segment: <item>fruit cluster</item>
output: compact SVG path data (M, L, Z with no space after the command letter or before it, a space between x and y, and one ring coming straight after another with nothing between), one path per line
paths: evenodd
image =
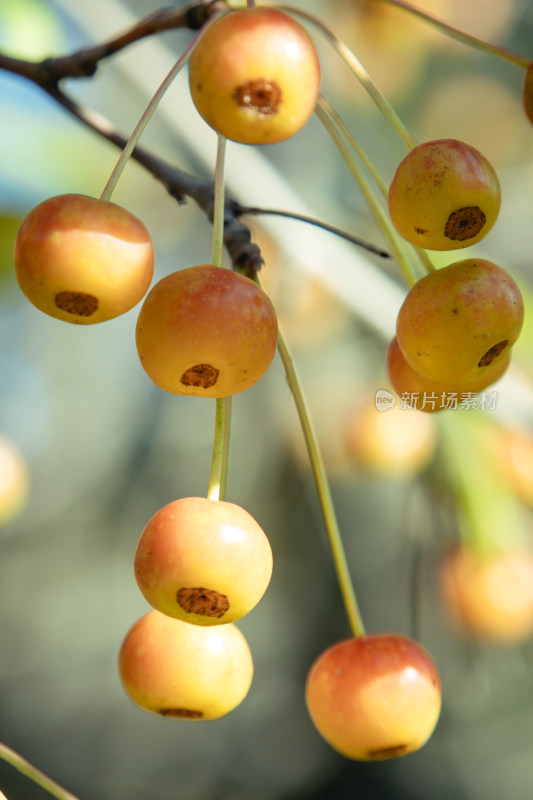
M499 379L509 366L511 350L521 331L524 315L524 305L519 287L511 275L501 267L483 258L468 258L430 272L411 286L398 314L395 338L390 345L387 358L388 373L393 388L400 396L409 397L409 406L426 411L437 411L456 406L458 396L464 393L476 394ZM463 248L477 243L490 231L498 216L501 200L500 184L492 166L478 150L462 142L444 139L424 143L413 148L399 165L389 188L388 203L391 220L402 237L417 247L444 251Z
M15 270L21 290L39 310L62 321L86 326L112 319L142 303L136 322L136 346L142 368L158 388L173 395L226 399L255 385L270 367L280 340L275 306L256 280L216 264L200 264L168 274L151 287L154 271L154 247L146 227L133 214L107 200L67 194L45 200L32 210L19 229L15 246ZM192 720L219 718L234 709L246 696L254 673L248 643L234 624L257 605L269 585L273 567L272 549L266 534L248 512L222 497L178 498L156 511L143 530L134 555L135 579L151 608L128 632L120 649L119 670L125 690L138 707L155 714ZM429 265L426 275L412 284L397 316L396 334L387 351L387 369L393 389L402 397L411 396L410 406L426 412L452 407L455 396L480 392L504 375L523 324L524 306L518 284L504 268L477 256L436 269ZM204 28L190 55L189 90L198 113L217 134L246 146L282 142L301 131L320 101L321 67L315 46L307 31L288 14L273 8L255 8L251 3L246 9L224 13ZM420 748L433 733L441 708L441 682L432 658L417 642L397 633L370 635L352 625L353 636L331 646L317 658L308 673L305 694L310 717L326 741L349 759L369 760L400 756ZM450 251L478 244L495 225L501 204L500 181L488 160L472 146L449 138L414 145L397 169L388 191L388 212L398 238L422 250ZM450 601L477 629L491 633L489 622L476 620L470 596L460 586L486 582L462 555L449 560L443 581ZM383 449L368 446L371 435L385 441L390 462L390 426L395 419L390 411L377 430L368 415L350 431L352 449L381 470ZM434 430L428 425L414 442L413 428L403 430L407 456L419 468L433 453ZM526 621L517 623L520 632L530 624L531 592L517 593ZM525 104L531 111L531 68L527 73Z

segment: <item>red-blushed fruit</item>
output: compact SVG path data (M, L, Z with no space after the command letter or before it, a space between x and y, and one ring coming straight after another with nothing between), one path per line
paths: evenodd
M434 453L436 441L436 432L433 420L420 412L402 409L398 405L378 409L375 403L367 403L353 410L346 427L346 443L348 452L355 464L372 473L403 475L411 475L421 471L428 465Z
M242 633L232 624L209 628L189 624L152 610L137 621L128 632L121 647L119 657L119 672L124 688L134 703L145 710L162 716L193 720L212 720L224 716L241 703L247 694L253 677L253 665L250 650Z
M197 625L215 625L233 622L248 613L259 601L266 590L272 574L272 553L269 541L262 529L249 513L239 506L225 501L217 501L199 497L187 497L169 503L155 513L142 532L135 554L134 563L135 576L140 589L150 604L162 613Z
M389 188L388 199L389 212L394 226L405 239L418 247L437 250L451 250L470 246L481 240L492 228L499 213L501 202L501 190L496 172L487 159L476 148L452 138L426 142L413 148L399 165Z
M509 367L511 360L510 354L476 379L461 383L457 382L445 383L428 378L415 371L407 362L399 346L397 338L395 336L388 347L386 366L392 387L407 407L429 413L456 408L461 405L462 401L469 402L473 396L495 383L499 378L503 376Z
M22 291L35 306L48 315L67 322L86 325L105 321L129 311L144 297L152 280L154 267L154 251L152 241L144 224L130 212L110 202L76 194L66 194L47 199L38 205L27 215L18 232L15 243L14 258L17 280Z
M530 122L533 124L533 62L531 62L527 68L523 88L523 104L525 112Z
M30 482L28 466L21 452L10 439L5 436L0 435L0 525L6 524L13 520L23 509L28 499Z
M377 634L348 639L335 644L323 652L316 660L309 671L305 690L307 706L312 720L318 731L331 746L343 755L354 760L368 761L402 756L421 748L430 737L439 718L441 706L441 684L437 668L428 653L417 642L398 634Z
M278 326L274 307L265 292L250 279L230 270L211 265L198 265L166 276L151 289L140 310L136 330L137 351L143 368L154 383L168 393L209 397L225 397L245 390L258 381L270 366L277 346Z
M533 636L533 553L526 550L494 553L489 556L482 556L466 546L459 546L447 554L442 564L441 575L444 602L447 608L465 631L471 635L498 644L516 644Z
M501 267L485 259L466 259L429 273L411 287L399 311L396 328L398 342L406 360L415 371L438 382L459 384L482 380L485 374L493 371L497 364L506 360L521 331L524 317L524 306L520 289L511 275Z
M228 138L241 143L254 145L280 142L292 136L302 128L313 112L320 88L321 70L315 46L307 31L290 16L279 10L270 8L247 8L226 14L214 22L205 32L192 53L189 70L191 95L198 112L211 127Z

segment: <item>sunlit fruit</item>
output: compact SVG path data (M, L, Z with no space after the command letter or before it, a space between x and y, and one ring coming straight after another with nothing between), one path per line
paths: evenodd
M214 130L235 141L247 144L267 144L282 141L292 136L302 128L314 110L320 86L321 70L314 43L304 28L290 16L279 10L270 8L247 8L226 14L217 20L207 29L194 49L190 61L190 90L193 101L200 115Z
M467 259L429 273L410 289L399 311L396 329L398 342L406 360L416 372L443 383L460 383L480 380L499 363L506 360L521 331L524 317L524 306L520 290L512 276L500 266L483 259Z
M188 497L171 502L156 512L144 529L137 546L134 562L135 575L139 587L150 604L162 613L199 625L225 624L239 619L257 604L266 590L272 574L272 552L268 538L253 517L241 507L227 501L217 501L199 497Z
M253 665L250 650L242 633L232 624L209 628L189 624L152 610L135 623L126 636L119 653L119 673L126 692L135 703L144 710L163 716L190 720L217 719L227 714L242 702L248 692L253 676Z
M321 654L310 668L306 685L306 702L312 721L323 738L336 750L348 758L365 761L391 758L405 755L421 748L430 737L439 718L441 706L441 684L437 668L428 653L417 642L398 634L380 634L348 639L335 644Z
M504 375L510 365L511 357L510 352L505 359L496 363L492 368L468 382L456 382L444 383L424 376L414 370L406 360L399 346L397 338L395 336L388 347L386 366L392 387L399 397L403 407L417 409L428 413L457 408L462 402L471 403L473 397L495 383L498 379ZM479 398L474 402L488 405L490 401L487 395L484 400Z
M449 610L465 631L476 637L502 644L513 644L533 637L533 553L526 550L513 550L509 552L499 552L484 556L465 546L460 546L449 553L443 562L441 575L444 599Z
M450 250L470 246L481 240L492 228L499 213L501 202L501 190L497 175L491 164L476 148L455 139L443 139L426 142L413 148L399 165L389 188L388 203L391 219L399 233L408 241L422 248L438 250Z
M166 276L151 289L140 310L136 331L137 350L143 368L154 383L166 391L175 394L208 397L224 397L243 391L258 381L270 366L277 346L278 328L275 310L267 295L254 281L230 270L211 265L198 265Z
M17 446L8 437L0 435L0 525L6 524L16 517L25 506L29 493L29 472L25 459Z
M111 319L128 311L142 299L148 290L154 271L154 253L152 241L144 224L128 211L112 203L83 195L67 194L50 198L37 205L26 217L19 230L15 242L14 257L17 280L24 294L38 309L55 318L75 324L92 324Z
M400 408L399 405L393 405L395 398L387 393L390 405L366 403L352 410L346 426L346 442L349 453L354 463L369 472L399 474L411 474L421 471L430 461L435 450L436 438L435 426L430 418L418 411Z

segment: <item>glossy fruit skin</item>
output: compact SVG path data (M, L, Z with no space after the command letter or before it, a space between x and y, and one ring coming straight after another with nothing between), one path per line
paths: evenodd
M235 621L250 611L260 600L267 588L272 574L272 553L269 541L260 526L246 510L232 503L197 497L188 497L171 502L156 512L143 531L137 546L134 561L135 576L140 589L150 604L162 613L198 625L218 625Z
M511 364L511 353L505 359L497 362L493 367L469 382L456 382L446 383L428 378L415 371L406 360L402 352L396 337L394 337L389 346L386 361L387 371L392 387L399 397L405 396L410 408L417 409L426 413L432 413L458 407L465 397L475 395L492 385L505 374Z
M481 380L484 375L506 359L521 330L524 317L524 306L519 287L508 272L492 262L481 259L467 259L429 273L410 289L399 311L396 329L398 342L406 360L415 371L429 378L444 383L464 383Z
M443 139L426 142L413 148L399 165L389 188L388 203L391 219L398 232L408 241L421 248L446 251L470 246L483 239L493 226L498 216L501 203L501 189L497 175L491 164L478 150L463 142L453 139Z
M169 393L207 397L225 397L245 390L258 381L270 366L277 346L278 328L275 310L267 295L251 280L233 271L211 265L198 265L166 276L151 289L140 310L136 330L137 351L143 368L154 383Z
M413 640L398 634L380 634L348 639L335 644L320 655L309 670L306 686L306 702L312 720L318 731L331 746L343 755L354 760L368 761L402 756L421 748L431 735L439 718L441 705L441 685L436 666L426 651Z
M149 288L154 269L154 250L150 235L143 223L128 211L112 203L79 194L66 194L47 199L38 205L27 215L18 232L15 243L14 258L17 280L22 291L37 308L52 317L75 324L87 325L106 321L127 312L142 300Z
M268 144L283 141L297 133L309 119L315 107L320 86L321 70L314 43L304 28L290 16L276 9L262 8L248 8L226 14L213 23L205 32L192 53L189 70L191 95L198 112L214 130L237 142L255 145Z
M533 553L522 551L501 552L483 557L464 546L456 548L448 554L443 563L441 573L441 582L446 606L465 631L479 638L503 645L512 645L533 637Z
M248 692L253 676L253 665L250 650L242 633L232 624L211 628L196 626L171 618L153 609L137 621L128 632L121 647L119 657L119 674L127 694L140 708L158 715L189 720L212 720L226 715L242 702Z

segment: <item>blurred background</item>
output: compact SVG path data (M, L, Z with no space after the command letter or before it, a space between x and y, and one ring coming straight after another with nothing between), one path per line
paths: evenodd
M440 423L428 415L411 423L375 412L375 392L387 388L385 354L405 290L396 267L299 222L257 217L249 221L266 261L261 280L274 301L296 360L326 462L353 578L368 632L397 631L417 638L434 656L443 680L443 713L433 737L420 752L395 761L359 765L336 754L312 727L304 703L304 682L311 663L324 648L349 634L291 393L278 358L261 381L234 401L228 498L248 509L268 533L274 553L274 579L260 605L238 623L252 649L256 674L247 700L224 720L205 724L156 718L134 707L120 685L116 656L127 630L148 608L135 583L132 558L141 531L154 512L177 497L205 494L208 485L215 409L214 401L169 396L151 384L138 362L133 336L138 308L101 326L70 326L39 313L22 295L14 277L12 250L18 225L35 203L60 192L100 195L119 153L22 78L0 71L0 738L84 800L284 800L360 797L530 800L533 781L533 637L503 645L472 636L456 624L439 588L444 554L458 536L457 510L439 447ZM316 0L294 4L317 13L352 48L418 140L454 137L478 147L496 167L503 189L502 212L488 238L468 252L499 262L516 276L530 310L533 131L520 102L525 69L452 40L406 13L374 0ZM227 189L246 205L304 211L382 246L384 242L348 169L318 121L313 118L297 138L258 150L228 143ZM528 316L511 371L498 385L498 408L476 416L487 461L500 471L488 477L505 488L506 512L497 521L503 538L530 547L532 487L532 328ZM0 50L14 57L35 59L64 54L112 37L160 6L153 0L0 0ZM173 31L135 44L103 64L94 78L66 82L64 89L128 134L171 65L192 37L189 31ZM149 174L130 162L112 198L142 219L155 240L157 277L211 259L211 227L193 201L180 207ZM406 149L324 38L309 28L319 47L324 91L389 182ZM217 137L194 115L184 74L173 84L142 138L143 145L177 166L198 175L212 175ZM528 0L419 0L418 5L472 34L533 58L533 4ZM10 800L38 800L49 795L0 762L0 788ZM513 460L500 435L503 430L520 443L520 455ZM467 428L467 410L457 410L459 424ZM439 266L453 259L436 254Z

